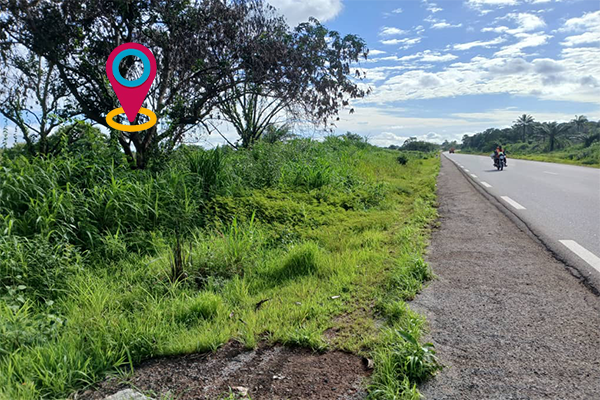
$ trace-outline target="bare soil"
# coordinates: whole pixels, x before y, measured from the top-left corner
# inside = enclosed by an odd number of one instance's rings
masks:
[[[430,336],[446,369],[420,388],[426,399],[600,399],[600,299],[568,272],[565,265],[553,258],[549,251],[527,233],[519,229],[493,202],[484,197],[450,161],[442,157],[442,167],[438,182],[441,228],[433,233],[428,259],[437,277],[410,306],[427,316],[430,326]]]
[[[254,351],[245,350],[241,344],[232,342],[212,354],[198,354],[149,360],[136,368],[134,375],[125,382],[114,378],[106,381],[97,388],[81,394],[76,399],[96,400],[104,398],[126,388],[131,387],[158,400],[163,396],[171,396],[176,399],[220,399],[227,395],[231,388],[245,388],[253,400],[297,399],[350,400],[365,398],[364,381],[370,375],[360,357],[337,351],[320,354],[306,349],[261,345]],[[232,393],[237,393],[238,398],[244,398],[241,391],[234,389]]]

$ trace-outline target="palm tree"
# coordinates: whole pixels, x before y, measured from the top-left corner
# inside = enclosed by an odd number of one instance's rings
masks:
[[[541,136],[549,138],[549,151],[552,152],[558,139],[568,133],[570,126],[568,123],[559,124],[556,122],[551,122],[547,123],[544,123],[539,126],[538,132]]]
[[[527,135],[531,133],[533,127],[535,122],[534,118],[530,115],[526,114],[524,114],[518,118],[515,122],[517,126],[521,127],[522,137],[522,142],[526,142],[527,138]]]
[[[587,117],[583,115],[578,115],[580,116],[575,115],[575,117],[571,122],[576,128],[577,135],[581,137],[582,131],[582,129],[588,121]]]

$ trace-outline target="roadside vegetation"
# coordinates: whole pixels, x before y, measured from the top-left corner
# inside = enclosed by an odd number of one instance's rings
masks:
[[[584,116],[577,116],[568,123],[547,122],[539,123],[530,115],[521,115],[511,128],[499,129],[493,128],[471,136],[464,135],[461,149],[461,153],[490,154],[499,144],[506,148],[508,157],[587,166],[600,167],[600,121],[590,121]]]
[[[418,398],[416,385],[440,368],[430,347],[419,343],[425,321],[409,310],[405,301],[414,297],[432,273],[422,259],[429,226],[435,218],[435,179],[440,161],[433,152],[399,162],[397,152],[373,147],[355,135],[327,138],[323,143],[302,139],[271,143],[259,141],[250,149],[219,148],[212,150],[183,146],[144,170],[131,169],[127,157],[93,128],[88,128],[75,146],[58,146],[57,154],[46,158],[30,156],[23,146],[5,149],[0,153],[0,386],[0,397],[10,399],[62,398],[103,378],[107,373],[128,372],[143,359],[156,356],[213,351],[230,340],[238,340],[253,349],[262,340],[323,350],[336,347],[375,359],[371,393],[373,398]],[[334,327],[339,334],[327,340],[323,333]],[[385,321],[383,329],[376,324],[376,318]]]
[[[0,399],[64,398],[115,373],[129,374],[142,360],[158,356],[214,351],[233,339],[252,349],[261,341],[322,350],[343,349],[375,360],[370,395],[378,399],[416,399],[416,385],[439,369],[432,346],[420,343],[424,322],[405,305],[432,275],[423,258],[429,227],[435,217],[435,178],[440,164],[433,146],[412,141],[399,152],[372,146],[357,135],[329,136],[322,142],[298,138],[291,127],[298,121],[329,130],[343,109],[352,113],[351,101],[365,97],[371,90],[361,83],[360,61],[367,59],[369,50],[361,37],[328,30],[314,18],[291,28],[276,11],[261,0],[227,2],[222,0],[89,3],[69,0],[58,2],[8,2],[0,18],[0,80],[0,113],[11,128],[4,128],[0,160]],[[120,105],[106,78],[105,65],[110,54],[120,43],[136,42],[149,48],[157,59],[157,75],[145,104],[155,112],[160,123],[143,132],[120,132],[109,128],[104,116]],[[142,61],[127,56],[118,67],[127,80],[141,76]],[[208,150],[189,144],[206,135],[220,135],[226,146]],[[238,137],[221,134],[224,126],[233,128]],[[138,115],[134,124],[144,124],[146,117]]]

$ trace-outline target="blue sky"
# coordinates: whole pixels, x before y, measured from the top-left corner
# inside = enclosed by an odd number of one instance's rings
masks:
[[[445,1],[271,0],[293,25],[313,15],[329,28],[344,33],[355,33],[364,38],[371,50],[370,60],[359,65],[368,74],[365,82],[374,90],[371,96],[356,103],[356,113],[350,116],[346,112],[338,126],[339,133],[349,130],[368,136],[373,144],[385,145],[401,143],[411,135],[435,141],[461,139],[464,134],[471,134],[488,128],[509,126],[521,113],[530,113],[538,120],[567,121],[580,114],[600,120],[600,1],[548,0],[459,0]]]

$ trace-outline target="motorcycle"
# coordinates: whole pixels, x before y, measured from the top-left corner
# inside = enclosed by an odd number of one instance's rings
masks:
[[[494,167],[496,167],[499,171],[503,171],[504,167],[507,165],[505,155],[501,153],[497,158],[493,155],[492,156],[492,157],[494,161]]]

